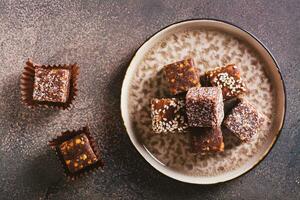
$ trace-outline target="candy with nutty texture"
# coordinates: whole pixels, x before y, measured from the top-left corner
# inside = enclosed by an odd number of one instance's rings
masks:
[[[162,99],[152,99],[151,104],[151,105],[152,127],[154,132],[157,133],[165,133],[172,132],[170,133],[178,132],[182,132],[188,127],[187,124],[185,113],[185,105],[184,100],[182,100],[174,98],[164,98]]]
[[[202,154],[206,154],[212,152],[223,152],[224,150],[224,145],[222,132],[220,127],[218,126],[219,127],[207,128],[192,128],[191,131],[192,139],[191,137],[192,144],[192,148],[193,152]]]
[[[219,87],[192,87],[188,92],[186,96],[186,109],[188,120],[189,126],[194,127],[211,127],[220,126],[224,117],[224,105],[223,101],[222,92]]]
[[[192,59],[186,59],[181,61],[180,61],[164,66],[164,74],[169,86],[169,90],[172,95],[175,95],[184,92],[188,91],[191,87],[200,86],[199,73],[198,69],[194,67],[194,63]]]
[[[62,164],[64,168],[65,174],[68,179],[74,180],[78,178],[83,175],[103,167],[103,163],[101,157],[100,152],[90,132],[88,127],[84,127],[79,130],[67,131],[62,133],[56,138],[49,141],[49,146],[55,150],[58,157]]]
[[[226,66],[217,68],[213,70],[206,72],[204,76],[204,80],[210,84],[208,85],[221,87],[223,95],[224,100],[227,100],[232,98],[237,97],[246,92],[246,88],[240,74],[240,71],[236,65],[232,64]]]
[[[44,67],[40,66],[35,68],[34,82],[33,95],[33,100],[38,101],[64,103],[67,101],[69,94],[70,83],[71,73],[69,69],[60,68]]]
[[[241,101],[236,107],[235,106],[226,118],[225,117],[224,124],[227,129],[228,129],[238,137],[241,141],[245,142],[249,142],[257,133],[260,126],[264,120],[263,116],[249,103],[245,101]]]
[[[63,143],[59,145],[59,149],[62,156],[69,171],[72,173],[76,172],[98,161],[98,159],[90,144],[90,143],[87,137],[83,132],[82,134],[78,135],[73,138],[63,142]]]

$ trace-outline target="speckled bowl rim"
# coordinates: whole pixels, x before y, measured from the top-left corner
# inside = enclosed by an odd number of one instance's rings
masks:
[[[210,18],[202,18],[198,19],[190,19],[176,22],[165,27],[161,29],[152,35],[137,49],[132,58],[129,65],[124,78],[121,91],[121,113],[124,125],[126,129],[128,135],[135,148],[150,165],[163,174],[169,177],[182,182],[196,184],[201,184],[205,185],[210,184],[215,184],[229,181],[237,178],[249,172],[257,166],[270,152],[278,139],[281,132],[284,126],[286,114],[286,89],[282,74],[279,66],[276,60],[268,48],[255,36],[248,31],[230,22],[222,20]],[[140,51],[151,39],[160,34],[160,33],[180,24],[192,22],[197,22],[197,21],[201,22],[206,21],[216,23],[221,23],[224,25],[245,33],[257,42],[263,48],[273,61],[279,75],[281,83],[280,83],[283,89],[283,95],[284,99],[282,99],[283,103],[283,111],[280,128],[279,128],[272,141],[266,150],[258,160],[251,167],[247,168],[240,173],[233,175],[228,178],[220,180],[216,180],[210,179],[206,180],[202,177],[192,176],[181,174],[177,172],[172,171],[166,167],[162,165],[140,144],[138,140],[134,135],[134,133],[130,131],[129,126],[130,121],[128,117],[128,110],[127,106],[128,98],[128,90],[130,83],[129,74],[133,72],[134,68],[132,64],[135,58],[136,58]]]

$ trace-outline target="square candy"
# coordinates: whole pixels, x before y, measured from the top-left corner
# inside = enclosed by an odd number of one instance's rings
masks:
[[[206,154],[210,152],[220,152],[224,151],[224,145],[222,132],[220,127],[218,126],[219,127],[209,128],[192,128],[191,132],[192,136],[192,146],[193,152],[202,154]]]
[[[169,86],[169,90],[172,95],[175,95],[184,92],[188,91],[191,87],[200,86],[199,71],[194,67],[194,63],[192,59],[184,59],[186,60],[179,61],[165,66],[164,69],[164,74]]]
[[[49,146],[56,150],[56,154],[63,165],[64,169],[66,175],[68,179],[74,180],[88,173],[100,168],[103,168],[103,163],[101,159],[100,153],[95,141],[89,131],[88,127],[84,127],[79,130],[66,131],[62,133],[56,138],[50,141],[49,142]]]
[[[226,128],[227,128],[233,133],[242,141],[244,142],[248,142],[252,139],[254,135],[256,135],[260,126],[264,120],[263,116],[259,113],[257,111],[254,106],[253,107],[250,103],[243,101],[242,101],[235,107],[232,110],[226,118],[225,117],[224,124]]]
[[[151,102],[151,107],[152,125],[153,131],[156,133],[165,133],[172,132],[170,133],[178,132],[182,132],[188,127],[185,114],[185,105],[184,100],[180,100],[175,98],[166,98],[162,99],[153,99]]]
[[[36,67],[35,70],[34,81],[33,96],[33,100],[40,101],[50,102],[65,103],[67,100],[69,95],[70,83],[71,73],[69,69],[60,68],[56,67],[55,68],[51,67]]]
[[[231,64],[224,67],[217,68],[213,70],[206,72],[204,76],[205,81],[210,82],[208,83],[212,86],[216,86],[221,87],[223,95],[224,100],[227,100],[238,96],[246,92],[246,88],[244,83],[241,78],[240,71],[236,65]]]
[[[186,109],[188,121],[189,126],[194,127],[209,127],[220,126],[224,117],[224,106],[222,92],[219,87],[194,87],[189,90],[186,96]]]
[[[88,138],[87,137],[83,132],[82,134],[78,135],[73,138],[63,142],[60,146],[59,144],[59,149],[67,167],[70,172],[73,173],[78,171],[98,161],[98,159],[95,153],[92,148]]]

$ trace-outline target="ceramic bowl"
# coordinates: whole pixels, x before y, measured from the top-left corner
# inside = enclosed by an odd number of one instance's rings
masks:
[[[268,153],[274,144],[283,126],[285,114],[285,89],[279,67],[269,50],[254,36],[248,32],[230,23],[222,21],[209,19],[198,19],[179,22],[168,26],[156,33],[139,48],[131,61],[124,79],[121,96],[121,107],[122,115],[127,132],[134,146],[147,162],[160,172],[170,177],[187,183],[204,184],[212,184],[227,181],[238,177],[254,168]],[[169,97],[161,70],[164,65],[181,60],[191,56],[202,74],[207,70],[222,66],[233,62],[241,69],[242,77],[246,83],[248,91],[244,98],[256,107],[264,115],[266,119],[257,136],[252,142],[240,144],[230,133],[224,132],[225,152],[206,156],[196,155],[190,152],[190,146],[188,134],[154,134],[151,127],[150,102],[152,98]]]

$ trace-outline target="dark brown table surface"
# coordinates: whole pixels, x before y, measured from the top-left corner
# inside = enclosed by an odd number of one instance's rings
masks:
[[[80,1],[48,0],[9,1],[1,0],[0,5],[0,161],[0,199],[90,199],[248,199],[300,199],[300,61],[300,4],[299,0],[279,1],[248,1],[244,0],[224,1],[197,1],[193,0],[183,1],[137,1],[98,1],[84,0]],[[122,124],[120,113],[120,89],[127,66],[136,49],[150,36],[161,28],[177,21],[202,17],[227,20],[255,34],[272,52],[280,65],[286,85],[288,109],[284,128],[276,144],[266,159],[250,172],[239,178],[226,183],[208,186],[185,184],[162,175],[153,168],[140,156],[131,143]],[[79,84],[80,94],[71,111],[29,110],[20,104],[19,80],[25,61],[30,56],[34,61],[46,64],[77,62],[81,68]],[[66,182],[60,164],[51,150],[47,147],[47,141],[56,136],[62,131],[69,129],[76,129],[88,123],[102,151],[106,165],[104,170],[74,182]]]

